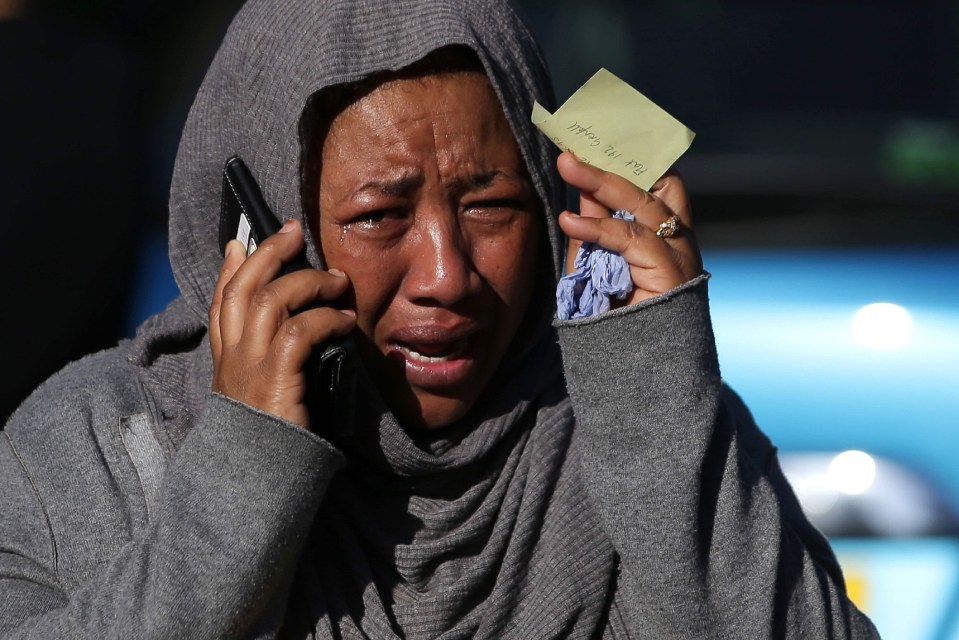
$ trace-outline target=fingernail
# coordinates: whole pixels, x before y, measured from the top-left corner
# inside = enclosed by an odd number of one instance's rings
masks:
[[[286,221],[278,232],[282,234],[284,233],[288,233],[294,230],[296,223],[295,219],[291,219]]]
[[[245,248],[242,243],[235,239],[231,239],[227,244],[224,250],[224,260],[225,260],[238,251],[245,252]]]
[[[327,270],[329,271],[327,272],[337,277],[345,277],[346,274],[340,270],[335,268]]]
[[[343,314],[353,319],[357,318],[356,317],[356,313],[354,310],[350,309],[343,309],[339,311]]]

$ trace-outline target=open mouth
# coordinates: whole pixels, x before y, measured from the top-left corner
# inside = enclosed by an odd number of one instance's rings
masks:
[[[435,364],[448,362],[462,358],[467,353],[469,338],[463,338],[451,343],[441,344],[417,343],[419,344],[398,343],[396,347],[410,362],[425,364]]]

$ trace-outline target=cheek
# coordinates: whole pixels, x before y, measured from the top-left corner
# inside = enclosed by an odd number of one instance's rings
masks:
[[[521,313],[527,302],[534,284],[538,252],[539,250],[535,228],[530,222],[524,222],[507,235],[496,239],[483,240],[478,246],[474,245],[474,262],[484,278],[496,292],[499,298],[510,307]]]
[[[324,238],[321,243],[328,268],[337,268],[349,276],[351,284],[348,295],[348,303],[357,313],[357,323],[360,330],[371,337],[377,323],[385,312],[401,281],[403,268],[402,261],[386,252],[366,248],[363,243],[351,242],[348,229],[345,236],[328,239]],[[342,233],[340,228],[330,230]]]

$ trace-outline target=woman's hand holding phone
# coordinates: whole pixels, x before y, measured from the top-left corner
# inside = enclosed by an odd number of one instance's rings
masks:
[[[279,232],[264,240],[253,254],[246,256],[246,247],[232,239],[227,246],[210,310],[210,337],[214,363],[213,390],[305,428],[310,428],[305,367],[314,347],[332,338],[344,337],[355,327],[356,312],[325,306],[345,292],[350,281],[342,272],[302,269],[280,276],[284,267],[302,251],[304,241],[301,227],[297,221],[288,221]]]

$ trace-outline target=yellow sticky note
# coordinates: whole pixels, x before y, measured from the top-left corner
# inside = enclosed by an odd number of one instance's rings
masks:
[[[571,151],[583,161],[626,178],[644,190],[648,190],[691,145],[694,133],[638,91],[607,70],[602,68],[552,114],[538,103],[534,103],[531,121],[563,150]]]

